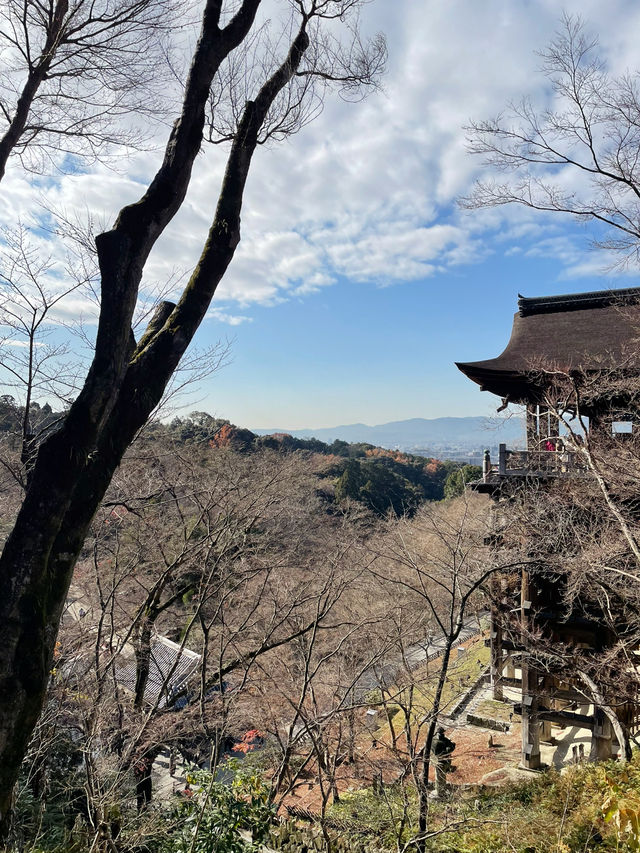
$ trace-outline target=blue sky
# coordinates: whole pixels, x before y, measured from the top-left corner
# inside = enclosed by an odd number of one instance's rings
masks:
[[[253,308],[252,322],[236,327],[230,362],[212,381],[213,399],[234,400],[233,414],[222,406],[215,408],[216,414],[253,427],[289,428],[359,422],[371,424],[414,417],[494,415],[498,399],[481,391],[458,371],[453,362],[498,356],[508,341],[518,292],[528,295],[596,289],[621,284],[615,279],[604,277],[559,278],[564,271],[555,259],[529,259],[498,254],[484,261],[422,279],[379,288],[345,279],[306,298],[294,298],[276,307]]]
[[[457,372],[453,362],[495,357],[507,343],[519,291],[528,296],[631,285],[637,280],[633,272],[621,277],[605,272],[608,259],[588,249],[589,232],[566,220],[513,209],[465,214],[454,203],[482,172],[482,164],[466,152],[463,126],[472,118],[488,118],[525,93],[540,107],[551,103],[536,54],[558,29],[561,6],[548,0],[374,0],[361,10],[365,32],[386,31],[389,45],[389,67],[384,91],[354,105],[329,96],[323,115],[289,142],[259,150],[248,183],[240,248],[198,337],[200,347],[228,337],[232,342],[230,364],[201,384],[185,407],[206,410],[244,426],[292,428],[329,426],[359,421],[371,424],[406,418],[492,414],[497,403]],[[46,183],[46,202],[71,214],[90,214],[107,225],[122,205],[138,198],[160,157],[159,150],[121,160],[117,170],[100,165]],[[221,148],[203,150],[186,203],[150,257],[145,288],[190,271],[206,233],[223,164]],[[564,10],[582,15],[614,74],[636,68],[640,29],[640,6],[626,0],[566,0]],[[42,189],[15,164],[2,183],[0,223],[36,222]],[[78,294],[58,315],[64,322],[82,316],[89,328],[95,319],[95,308]],[[60,248],[39,234],[43,248],[64,264]],[[266,7],[277,14],[285,0],[266,0]]]

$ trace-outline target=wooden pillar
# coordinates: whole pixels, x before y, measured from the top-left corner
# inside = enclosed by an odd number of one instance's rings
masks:
[[[538,692],[538,672],[532,665],[528,655],[523,655],[521,667],[522,675],[522,741],[521,766],[527,769],[536,770],[541,767],[540,746],[540,722],[538,716],[539,701]]]
[[[531,657],[527,652],[523,650],[521,667],[522,679],[522,733],[521,766],[527,769],[536,770],[541,767],[540,748],[540,724],[538,715],[539,705],[539,681],[538,672]],[[528,645],[527,636],[531,610],[531,599],[532,591],[528,572],[523,569],[521,579],[521,611],[520,615],[525,649]]]
[[[593,410],[589,416],[589,433],[595,437],[605,438],[611,435],[611,416],[607,418],[605,410]]]
[[[556,438],[559,434],[559,419],[555,411],[545,406],[538,406],[538,428],[537,432],[539,441],[549,438]]]
[[[501,607],[503,599],[503,586],[502,579],[499,573],[493,573],[490,582],[490,598],[491,602],[490,617],[490,680],[493,698],[500,701],[503,699],[502,669],[503,663],[503,629]],[[496,559],[496,551],[499,547],[497,541],[499,526],[499,506],[497,502],[492,502],[490,513],[490,521],[492,561]],[[503,455],[501,445],[501,461]]]
[[[546,675],[542,679],[542,689],[545,707],[553,710],[553,702],[551,696],[553,689],[553,680],[550,676]],[[553,740],[551,730],[551,721],[543,720],[540,724],[540,741],[547,743],[553,743]]]
[[[538,408],[538,433],[539,441],[546,439],[550,434],[550,413],[547,407],[540,405]]]
[[[504,673],[507,678],[511,679],[515,679],[515,671],[516,673],[513,657],[512,655],[508,655],[505,662],[504,667]]]
[[[504,699],[503,690],[502,672],[503,664],[503,647],[502,643],[503,635],[501,619],[500,615],[494,606],[491,612],[491,653],[490,674],[493,699],[500,701]]]
[[[609,719],[601,708],[595,708],[594,723],[591,746],[590,760],[604,761],[612,759],[612,752],[613,730]]]
[[[526,411],[526,426],[527,448],[528,452],[535,452],[539,449],[538,440],[539,442],[538,427],[538,407],[534,404],[528,404]]]
[[[551,727],[551,722],[547,720],[542,720],[540,723],[539,736],[541,742],[552,744],[554,741],[552,736]]]
[[[499,458],[498,471],[500,475],[506,476],[507,472],[507,453],[506,444],[502,443],[499,446]]]

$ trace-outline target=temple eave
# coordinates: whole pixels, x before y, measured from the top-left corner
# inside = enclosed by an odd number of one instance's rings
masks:
[[[492,370],[486,367],[486,362],[479,362],[475,363],[456,363],[457,367],[472,381],[478,385],[482,391],[487,391],[503,398],[508,397],[511,402],[517,403],[529,398],[537,391],[536,385],[531,381],[532,377],[523,372]]]

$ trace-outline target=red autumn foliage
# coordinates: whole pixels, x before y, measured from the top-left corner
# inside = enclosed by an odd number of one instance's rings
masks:
[[[431,459],[425,464],[424,469],[426,473],[434,475],[438,473],[443,466],[443,463],[439,460],[435,459]]]
[[[236,451],[241,452],[249,450],[255,437],[251,431],[229,424],[224,424],[209,441],[209,446],[215,449],[226,448]]]
[[[400,451],[387,449],[378,447],[365,450],[366,456],[374,458],[386,457],[390,458],[399,463],[406,464],[410,463],[409,457],[404,453]]]
[[[261,745],[263,741],[263,733],[258,730],[249,730],[242,736],[241,740],[233,745],[233,751],[246,754]]]
[[[229,424],[224,424],[211,439],[209,443],[212,448],[221,448],[229,446],[235,429],[236,428]]]

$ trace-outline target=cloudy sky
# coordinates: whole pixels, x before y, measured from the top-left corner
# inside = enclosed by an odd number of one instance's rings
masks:
[[[258,150],[249,180],[242,223],[242,242],[197,341],[202,348],[220,339],[232,341],[230,364],[203,383],[190,405],[247,427],[319,427],[359,421],[371,424],[413,417],[490,414],[496,401],[478,390],[455,369],[454,362],[497,356],[507,342],[518,292],[528,296],[631,285],[636,277],[606,271],[609,259],[589,249],[589,232],[564,219],[528,214],[520,209],[467,213],[455,206],[484,168],[465,149],[465,124],[497,114],[507,102],[527,95],[541,105],[550,98],[537,53],[558,29],[561,9],[580,14],[599,39],[602,55],[616,74],[637,68],[640,5],[622,0],[567,0],[563,7],[550,0],[373,0],[362,11],[362,27],[367,33],[386,32],[390,57],[383,91],[356,105],[330,97],[320,118],[287,142]],[[48,203],[68,212],[89,211],[99,222],[110,223],[121,206],[139,197],[161,154],[151,152],[121,163],[118,172],[99,165],[84,173],[35,183],[14,163],[8,171],[0,198],[0,222],[27,221],[44,193]],[[150,258],[148,279],[162,282],[191,269],[211,218],[225,151],[215,146],[202,152],[187,201]],[[80,311],[91,324],[91,309],[79,302],[68,305],[69,316]]]

